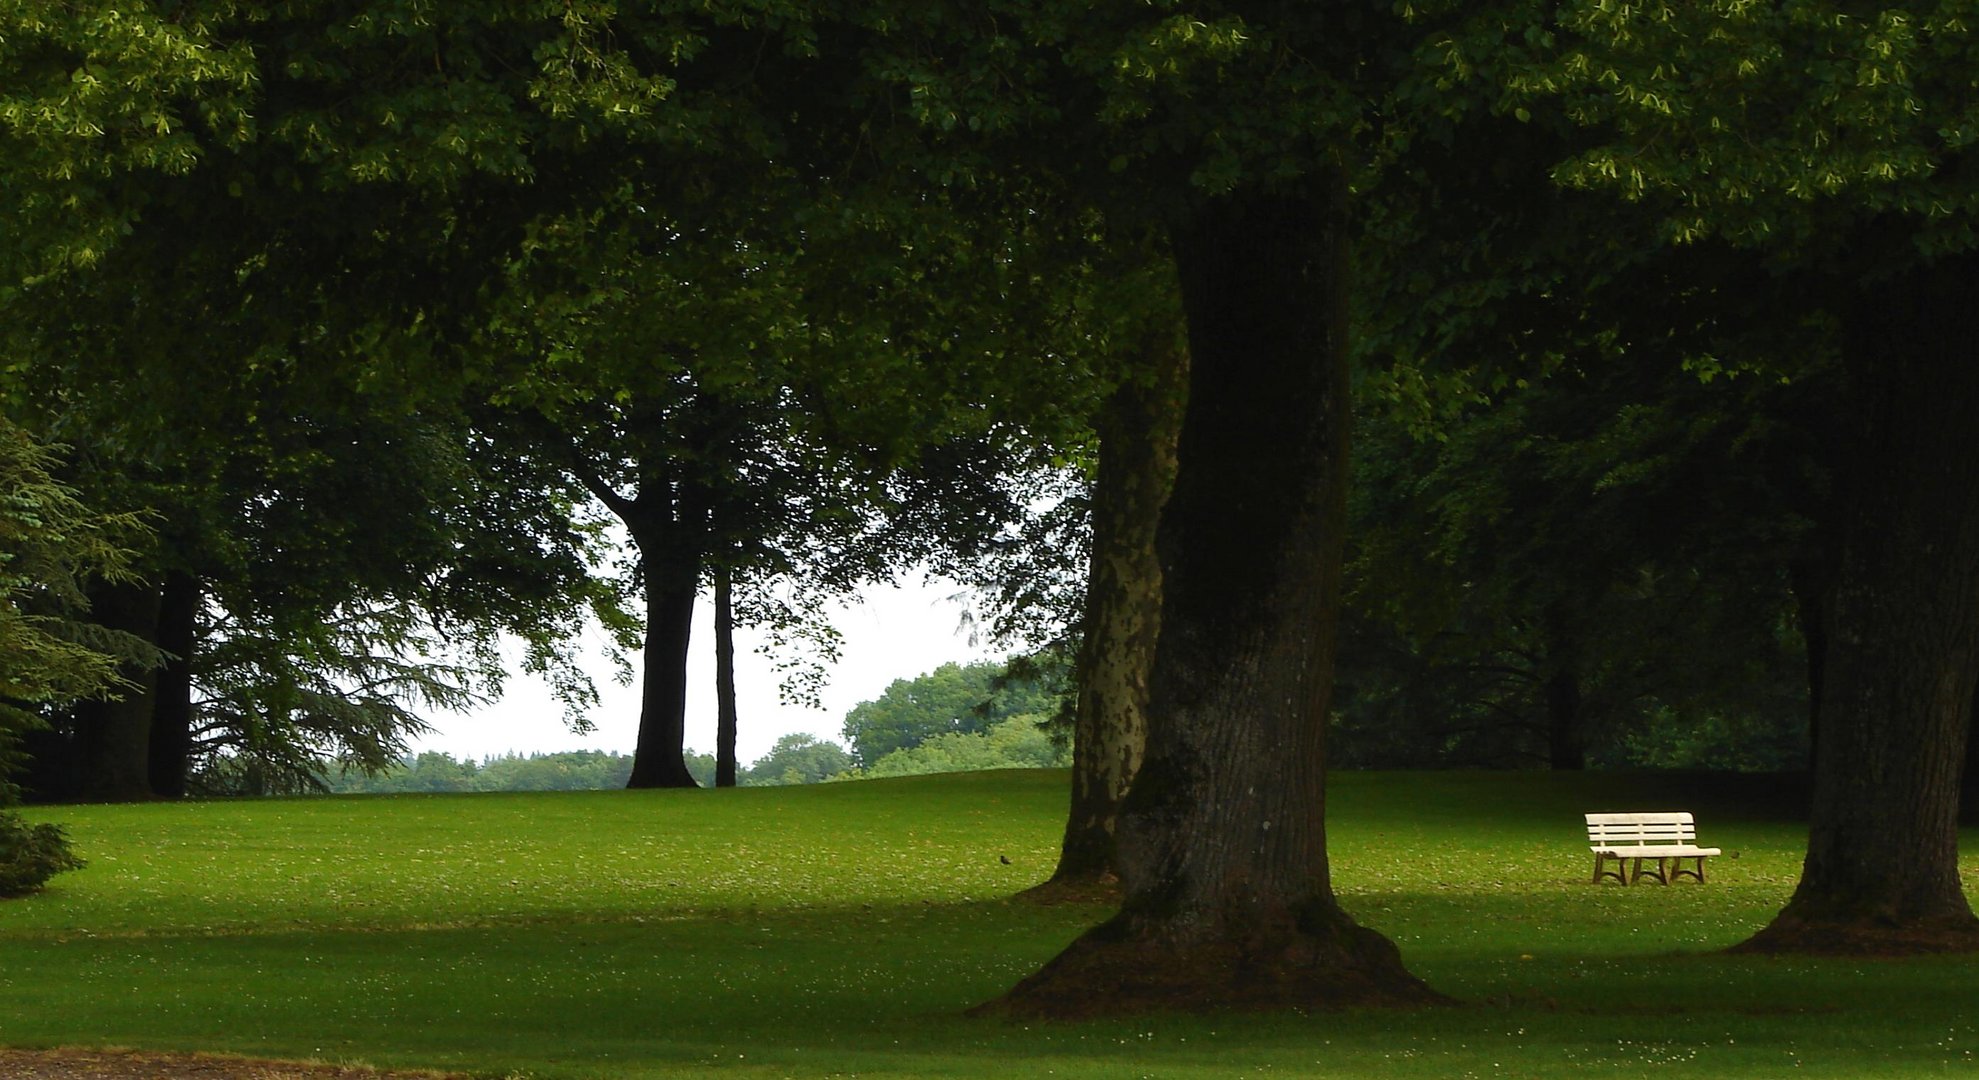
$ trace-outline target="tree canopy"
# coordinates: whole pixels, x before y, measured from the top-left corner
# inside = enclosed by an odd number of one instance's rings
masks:
[[[1056,714],[1060,689],[1048,671],[1026,677],[1008,678],[1006,663],[983,661],[968,664],[948,663],[920,676],[892,681],[879,698],[860,703],[847,713],[843,730],[847,745],[857,763],[870,769],[892,752],[914,748],[939,735],[980,733],[1016,716],[1029,716],[1043,721]]]

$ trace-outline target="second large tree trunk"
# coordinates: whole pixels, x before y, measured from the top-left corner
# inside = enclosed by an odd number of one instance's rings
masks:
[[[1111,882],[1116,875],[1115,836],[1121,805],[1145,753],[1147,686],[1159,624],[1162,579],[1154,542],[1158,520],[1174,477],[1177,433],[1186,392],[1187,350],[1176,332],[1155,334],[1143,377],[1128,380],[1111,396],[1099,421],[1099,462],[1091,492],[1092,542],[1076,674],[1077,687],[1071,803],[1059,862],[1045,892],[1091,889]]]
[[[153,668],[125,664],[120,674],[129,684],[118,689],[119,699],[80,702],[75,709],[83,798],[93,801],[130,801],[151,798],[149,746],[157,671]],[[89,591],[89,618],[97,624],[151,642],[156,640],[161,598],[158,589],[142,583],[100,584]]]
[[[631,788],[695,787],[699,786],[684,763],[684,743],[687,660],[694,606],[699,582],[700,559],[689,551],[657,543],[642,545],[641,568],[647,599],[647,621],[643,653],[641,713],[633,767],[627,786]]]
[[[1772,923],[1742,947],[1756,951],[1893,952],[1979,949],[1979,926],[1959,885],[1956,819],[1968,717],[1979,673],[1979,442],[1971,433],[1979,408],[1979,260],[1966,258],[1916,270],[1861,290],[1847,318],[1844,347],[1857,403],[1859,433],[1844,490],[1841,546],[1829,603],[1809,846],[1797,892]]]
[[[1302,1007],[1431,1001],[1435,995],[1405,971],[1393,944],[1347,917],[1333,898],[1325,841],[1323,747],[1338,608],[1349,412],[1342,184],[1334,177],[1313,192],[1238,191],[1200,209],[1174,235],[1189,330],[1191,373],[1174,490],[1160,519],[1159,542],[1164,585],[1160,635],[1150,687],[1148,752],[1121,818],[1117,844],[1125,899],[1118,916],[1086,933],[992,1008],[1021,1015],[1080,1015],[1165,1009]]]

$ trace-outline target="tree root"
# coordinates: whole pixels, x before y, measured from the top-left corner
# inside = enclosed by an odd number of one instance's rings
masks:
[[[969,1010],[971,1015],[1023,1019],[1079,1019],[1158,1012],[1325,1010],[1364,1006],[1410,1008],[1452,1003],[1404,969],[1398,949],[1382,935],[1345,920],[1316,930],[1292,930],[1204,943],[1176,943],[1157,933],[1133,932],[1131,919],[1117,917],[1083,935],[1057,957],[1002,997]]]
[[[1968,914],[1901,920],[1874,917],[1804,916],[1785,912],[1749,939],[1725,951],[1732,954],[1892,957],[1970,953],[1979,952],[1979,920]]]
[[[1016,894],[1014,899],[1020,902],[1046,907],[1073,904],[1119,904],[1122,899],[1122,889],[1118,878],[1110,874],[1097,877],[1054,878]]]

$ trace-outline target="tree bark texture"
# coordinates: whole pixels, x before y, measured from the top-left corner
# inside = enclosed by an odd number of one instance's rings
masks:
[[[1405,970],[1392,943],[1351,921],[1332,896],[1325,843],[1323,746],[1337,617],[1350,408],[1346,344],[1343,185],[1331,175],[1305,191],[1242,190],[1204,205],[1174,231],[1174,243],[1188,323],[1191,371],[1174,488],[1160,519],[1158,541],[1164,589],[1159,640],[1149,687],[1147,755],[1121,815],[1117,850],[1125,901],[1117,917],[1088,932],[989,1010],[1008,1014],[1065,1016],[1175,1009],[1307,1007],[1430,1001],[1436,996]]]
[[[180,798],[186,795],[192,745],[192,665],[197,636],[197,618],[202,596],[200,581],[188,573],[174,571],[164,576],[156,644],[170,656],[157,674],[156,698],[152,713],[149,741],[149,781],[152,792],[162,798]]]
[[[1808,688],[1808,766],[1810,773],[1818,767],[1821,752],[1819,727],[1825,662],[1829,639],[1827,624],[1827,605],[1828,575],[1818,555],[1792,561],[1789,567],[1789,580],[1805,645]]]
[[[1959,820],[1962,825],[1979,825],[1979,730],[1979,698],[1976,694],[1968,719],[1964,765],[1962,773]]]
[[[118,700],[81,701],[75,709],[81,769],[81,796],[88,801],[131,801],[151,798],[149,745],[157,672],[155,668],[126,665],[120,674],[130,685],[120,688]],[[90,619],[102,626],[156,642],[162,596],[155,587],[141,583],[99,584],[89,590]]]
[[[1895,953],[1979,949],[1979,929],[1958,877],[1956,817],[1969,714],[1979,675],[1979,442],[1971,433],[1979,408],[1979,259],[1967,257],[1901,274],[1861,290],[1845,321],[1844,354],[1854,386],[1858,429],[1844,488],[1841,544],[1829,604],[1809,844],[1800,884],[1781,914],[1742,948],[1759,951]]]
[[[1076,674],[1077,688],[1071,805],[1058,864],[1048,887],[1085,889],[1109,883],[1116,877],[1115,836],[1121,805],[1145,752],[1147,687],[1160,618],[1161,572],[1155,544],[1156,528],[1174,478],[1176,445],[1187,386],[1187,350],[1173,330],[1153,335],[1146,378],[1126,381],[1108,401],[1098,423],[1099,461],[1091,491],[1092,541]]]
[[[641,713],[629,788],[698,787],[684,760],[685,705],[688,651],[700,569],[698,550],[685,545],[672,546],[651,539],[641,542],[641,567],[647,599],[647,621],[643,652]]]
[[[714,596],[714,650],[717,705],[716,763],[715,786],[721,788],[736,787],[738,766],[736,750],[739,723],[735,680],[733,622],[733,574],[727,566],[720,566],[715,573]]]

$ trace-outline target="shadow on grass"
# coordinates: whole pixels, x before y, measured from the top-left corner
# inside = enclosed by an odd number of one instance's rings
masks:
[[[1979,974],[1959,963],[1867,964],[1693,955],[1596,939],[1592,948],[1555,934],[1551,947],[1503,956],[1454,941],[1423,950],[1416,971],[1471,1005],[1421,1014],[1358,1011],[1322,1015],[1166,1016],[1075,1024],[1030,1025],[962,1020],[961,1009],[999,993],[1048,958],[1106,909],[991,903],[826,907],[699,916],[451,927],[12,941],[0,992],[7,1042],[116,1044],[550,1076],[658,1076],[716,1068],[741,1075],[914,1075],[1225,1076],[1249,1066],[1294,1075],[1451,1075],[1501,1062],[1521,1075],[1565,1075],[1581,1065],[1698,1060],[1730,1074],[1776,1075],[1790,1050],[1826,1063],[1892,1061],[1916,1069],[1955,1059],[1974,1044],[1964,1003],[1979,998]],[[1441,920],[1450,913],[1415,909],[1409,917]]]

